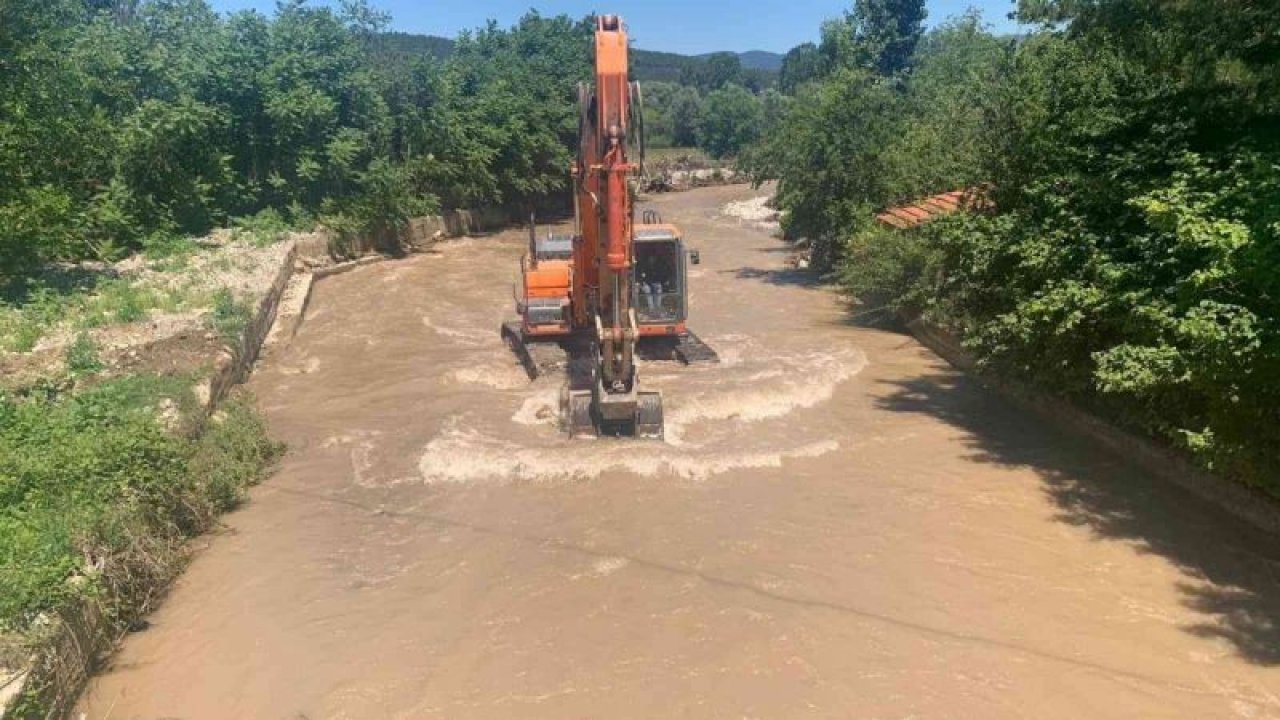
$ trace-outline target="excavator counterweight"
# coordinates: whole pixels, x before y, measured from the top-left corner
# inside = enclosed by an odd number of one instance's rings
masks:
[[[550,370],[564,369],[569,377],[561,400],[564,424],[571,437],[614,435],[663,438],[663,406],[660,392],[640,389],[638,361],[648,348],[647,357],[693,362],[716,361],[715,353],[687,330],[687,258],[699,263],[698,253],[687,253],[680,231],[649,210],[635,223],[633,182],[642,170],[644,142],[639,85],[628,80],[628,39],[620,17],[606,14],[596,19],[594,82],[579,87],[579,139],[577,156],[572,168],[576,231],[569,237],[531,235],[529,253],[522,262],[522,282],[516,298],[520,322],[503,324],[502,334],[532,378]]]

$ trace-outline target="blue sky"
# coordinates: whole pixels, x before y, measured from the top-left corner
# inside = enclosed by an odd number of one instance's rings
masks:
[[[636,45],[641,48],[686,53],[701,53],[719,50],[745,51],[754,49],[784,52],[799,43],[816,39],[821,20],[837,16],[853,3],[849,0],[610,0],[605,5],[589,0],[370,0],[370,4],[391,14],[393,30],[447,36],[456,35],[459,30],[476,27],[492,17],[507,26],[533,6],[545,15],[566,13],[577,18],[595,10],[624,15]],[[1013,6],[1013,0],[928,0],[929,26],[962,12],[968,7],[977,7],[996,31],[1012,31],[1015,26],[1005,18]],[[228,11],[253,8],[269,13],[275,8],[275,0],[209,0],[217,10]],[[320,4],[336,4],[336,0],[311,0]]]

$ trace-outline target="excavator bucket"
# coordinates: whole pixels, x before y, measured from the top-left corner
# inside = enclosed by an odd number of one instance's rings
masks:
[[[646,391],[637,393],[634,412],[626,418],[605,418],[596,399],[596,394],[590,390],[567,390],[563,399],[563,415],[567,432],[571,438],[598,437],[602,435],[618,437],[635,437],[660,440],[664,438],[664,423],[662,397],[659,391]]]

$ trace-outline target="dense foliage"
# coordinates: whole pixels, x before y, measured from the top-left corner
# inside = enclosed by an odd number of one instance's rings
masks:
[[[923,35],[909,54],[902,30],[917,20],[916,7],[860,0],[847,18],[824,27],[822,45],[799,48],[789,56],[782,82],[797,95],[778,132],[749,154],[758,177],[780,179],[779,199],[790,232],[811,238],[854,293],[921,310],[958,330],[988,369],[1029,379],[1179,446],[1222,473],[1278,491],[1280,425],[1280,134],[1280,4],[1214,0],[1023,0],[1022,19],[1045,25],[1017,44],[993,39],[970,17]],[[932,223],[917,231],[899,232],[871,223],[873,210],[930,193],[980,185],[988,188],[995,210]]]
[[[658,82],[696,84],[696,78],[706,76],[705,65],[725,62],[723,55],[733,56],[730,62],[741,68],[735,72],[734,81],[755,89],[762,89],[776,84],[782,57],[762,50],[742,53],[711,53],[703,55],[690,55],[650,50],[634,46],[647,44],[647,32],[638,37],[632,36],[633,46],[630,51],[631,77],[643,83]],[[380,38],[392,57],[404,62],[411,62],[426,54],[440,60],[447,60],[454,52],[455,40],[443,37],[395,32],[386,32]]]
[[[349,0],[336,9],[283,0],[272,17],[249,11],[220,16],[203,0],[143,0],[125,3],[78,0],[13,0],[0,6],[0,286],[20,280],[36,265],[57,260],[106,259],[272,209],[296,224],[319,218],[340,232],[392,235],[410,215],[448,206],[500,205],[520,212],[563,199],[575,125],[576,84],[589,77],[591,21],[529,14],[508,30],[492,24],[453,40],[385,32],[387,19],[360,0]],[[661,77],[645,103],[654,117],[653,145],[699,146],[718,156],[733,156],[762,133],[764,93],[776,76],[771,70],[744,67],[740,56],[728,52],[699,57],[636,51],[632,70],[639,78]]]
[[[183,538],[201,531],[258,476],[276,451],[247,405],[233,405],[208,424],[190,394],[191,377],[101,377],[105,369],[88,327],[143,319],[147,309],[179,300],[87,266],[58,265],[61,261],[110,260],[139,249],[181,265],[196,245],[189,237],[226,224],[275,238],[285,226],[319,220],[338,232],[393,237],[413,215],[440,207],[501,206],[520,211],[564,199],[570,146],[577,131],[577,83],[589,76],[591,23],[529,14],[508,30],[491,25],[458,38],[445,61],[419,51],[402,37],[381,33],[386,19],[358,0],[341,3],[339,10],[283,0],[272,18],[251,11],[219,16],[204,0],[13,0],[0,3],[0,288],[7,306],[0,313],[0,351],[28,351],[46,328],[63,321],[82,332],[65,348],[65,375],[0,399],[0,585],[0,637],[75,599],[94,594],[106,610],[141,606],[133,591],[155,590]],[[242,337],[249,308],[225,289],[212,297],[208,325],[231,345]]]
[[[745,156],[744,163],[759,179],[778,178],[778,203],[784,211],[784,226],[791,235],[813,239],[818,265],[831,267],[843,242],[855,229],[867,227],[875,209],[928,192],[979,182],[983,177],[982,159],[987,142],[985,108],[1000,85],[1008,43],[983,32],[975,15],[949,21],[924,37],[916,37],[911,71],[881,76],[873,68],[879,63],[866,52],[852,49],[860,36],[884,34],[861,29],[850,20],[828,22],[824,27],[824,46],[848,46],[846,63],[818,62],[815,76],[800,84],[777,128]]]
[[[181,539],[206,529],[214,516],[239,502],[246,487],[257,480],[278,451],[247,404],[236,403],[200,437],[164,426],[154,411],[160,404],[171,408],[172,417],[193,417],[188,383],[179,379],[132,377],[106,383],[67,397],[17,399],[0,396],[0,581],[6,589],[0,596],[0,632],[23,628],[37,613],[57,607],[68,598],[101,589],[94,583],[106,560],[122,552],[151,552],[156,555],[134,569],[162,573]]]
[[[444,204],[532,204],[563,190],[575,84],[588,75],[590,27],[581,22],[530,14],[509,30],[491,26],[459,38],[446,62],[406,54],[404,38],[380,33],[386,20],[360,1],[344,2],[341,11],[285,0],[271,19],[252,11],[219,16],[202,0],[145,0],[134,3],[87,3],[82,0],[13,0],[0,6],[0,274],[11,281],[39,262],[113,256],[178,234],[194,234],[270,207],[298,222],[325,213],[339,226],[385,232],[409,216]]]

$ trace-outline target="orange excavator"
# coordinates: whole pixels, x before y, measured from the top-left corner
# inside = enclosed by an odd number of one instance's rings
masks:
[[[686,251],[680,231],[651,211],[643,212],[640,223],[634,222],[634,181],[642,171],[644,140],[639,84],[628,81],[628,39],[619,16],[598,16],[595,37],[595,82],[579,87],[579,149],[572,173],[575,207],[574,235],[538,237],[531,224],[530,252],[521,260],[521,285],[517,288],[516,303],[520,321],[503,324],[502,334],[532,378],[553,367],[566,368],[569,377],[562,398],[563,423],[571,436],[615,435],[659,438],[663,436],[662,393],[639,388],[638,358],[686,362],[716,362],[716,354],[687,329],[687,259],[698,264],[698,253]]]

